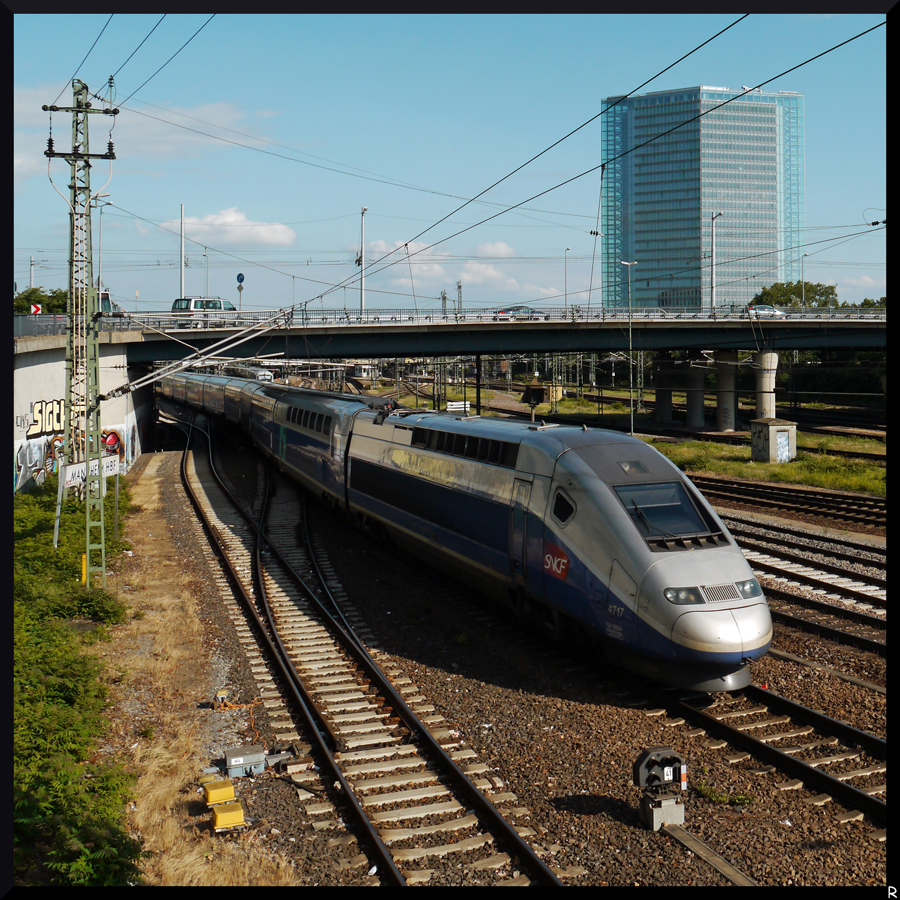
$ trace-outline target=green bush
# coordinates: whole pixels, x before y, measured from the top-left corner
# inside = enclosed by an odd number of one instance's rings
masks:
[[[133,778],[116,765],[99,765],[89,762],[107,725],[103,715],[106,693],[100,679],[102,665],[85,651],[85,641],[65,620],[83,616],[105,624],[124,621],[126,608],[109,590],[85,590],[80,583],[85,524],[83,506],[71,500],[63,505],[58,550],[52,547],[56,497],[56,478],[32,493],[16,496],[14,502],[14,839],[14,874],[17,885],[125,885],[139,882],[141,847],[123,829],[124,813]],[[112,523],[113,501],[111,490],[106,499],[107,522]],[[108,540],[108,552],[111,558],[118,546]]]

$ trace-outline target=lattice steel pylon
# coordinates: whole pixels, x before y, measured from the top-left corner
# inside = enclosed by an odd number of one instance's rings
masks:
[[[559,411],[559,397],[561,389],[560,358],[559,354],[551,354],[551,379],[550,402],[550,415],[557,415]]]
[[[60,157],[68,161],[71,169],[70,192],[70,237],[64,450],[67,463],[85,462],[86,586],[90,588],[92,575],[99,572],[101,583],[105,588],[106,556],[103,499],[103,453],[100,416],[99,347],[100,306],[92,275],[90,159],[115,159],[111,140],[104,155],[89,153],[88,114],[117,115],[118,109],[105,108],[93,109],[87,84],[73,79],[73,107],[42,106],[43,111],[72,112],[72,150],[67,152],[54,152],[52,134],[45,155],[50,159]]]

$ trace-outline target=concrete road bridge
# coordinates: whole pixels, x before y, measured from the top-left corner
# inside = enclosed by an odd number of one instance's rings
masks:
[[[688,426],[703,426],[703,379],[710,363],[717,368],[719,430],[735,427],[734,378],[738,351],[751,351],[756,372],[757,412],[760,417],[774,417],[774,381],[779,353],[791,350],[882,350],[886,348],[886,309],[791,309],[772,317],[749,317],[747,311],[727,312],[698,309],[590,309],[584,308],[454,312],[397,309],[356,311],[294,309],[203,313],[186,320],[153,312],[103,315],[101,341],[101,392],[108,396],[145,373],[153,362],[172,362],[202,355],[238,358],[278,355],[285,359],[416,358],[484,355],[621,352],[630,349],[653,352],[660,422],[671,414],[671,389],[688,391]],[[67,316],[14,316],[14,440],[17,484],[21,484],[27,468],[52,470],[62,428]],[[119,447],[127,467],[139,455],[153,407],[150,389],[103,401],[100,411],[111,446]],[[671,359],[670,351],[681,351],[684,360]]]
[[[526,313],[468,310],[460,313],[393,309],[360,311],[296,309],[195,314],[189,319],[154,313],[104,315],[103,330],[128,332],[128,361],[134,364],[156,360],[175,360],[216,345],[235,332],[249,329],[234,356],[255,355],[276,344],[288,357],[303,358],[398,357],[491,354],[623,351],[630,347],[643,351],[716,350],[880,349],[886,347],[886,309],[795,309],[776,317],[749,317],[747,312],[731,313],[687,308],[679,309],[589,310],[577,307],[568,309],[532,310]],[[19,316],[15,325],[40,333],[65,332],[65,316]]]

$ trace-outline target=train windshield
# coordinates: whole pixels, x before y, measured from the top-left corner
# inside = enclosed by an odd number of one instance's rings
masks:
[[[612,486],[642,535],[649,538],[660,537],[678,537],[708,533],[709,528],[681,484],[677,482],[658,484],[639,484]]]

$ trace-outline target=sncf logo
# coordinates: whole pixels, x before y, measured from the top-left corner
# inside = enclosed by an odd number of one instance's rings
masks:
[[[568,573],[569,563],[569,559],[563,549],[548,541],[544,541],[544,559],[543,566],[544,572],[562,580],[566,579]]]

